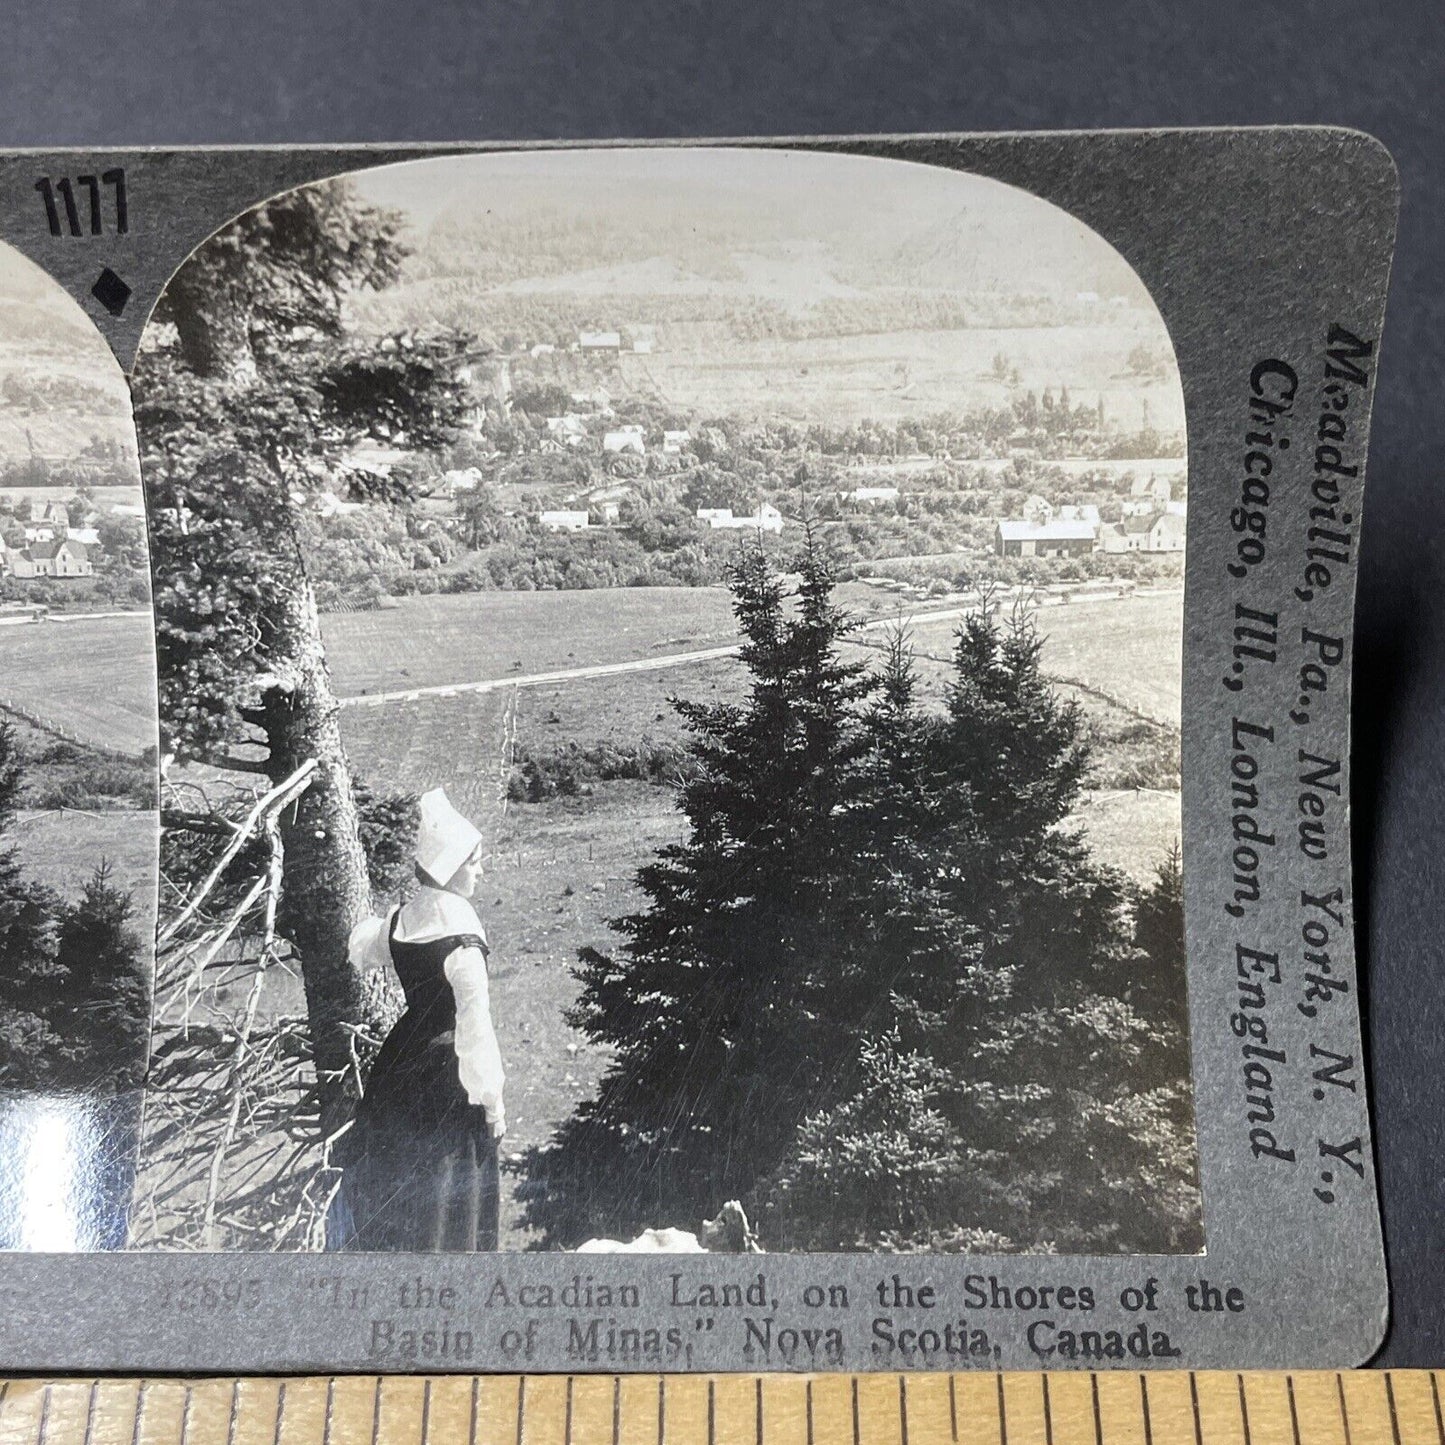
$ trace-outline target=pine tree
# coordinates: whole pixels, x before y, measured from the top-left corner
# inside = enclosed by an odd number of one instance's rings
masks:
[[[343,320],[348,297],[395,281],[403,255],[399,215],[368,205],[344,182],[290,191],[245,214],[199,248],[168,284],[131,381],[150,525],[161,722],[166,749],[178,758],[261,774],[278,784],[308,760],[318,765],[307,790],[281,820],[286,869],[277,925],[299,957],[314,1053],[331,1123],[346,1107],[333,1082],[344,1077],[350,1054],[350,1028],[364,1013],[362,979],[347,958],[347,936],[371,905],[366,850],[302,542],[305,500],[323,488],[381,493],[388,483],[347,467],[347,452],[362,443],[434,448],[450,441],[467,405],[464,337],[398,335],[350,345]]]
[[[1083,839],[1066,824],[1089,768],[1080,712],[1059,699],[1040,670],[1040,640],[1030,618],[1019,612],[1003,627],[982,611],[960,630],[946,718],[932,721],[916,712],[905,662],[894,654],[875,721],[871,795],[859,814],[874,842],[857,852],[871,864],[856,880],[859,930],[876,948],[860,957],[862,990],[874,996],[873,1023],[856,1092],[811,1115],[790,1154],[756,1193],[760,1227],[775,1244],[822,1249],[877,1247],[953,1249],[1038,1247],[1132,1249],[1187,1247],[1197,1236],[1187,1098],[1178,1074],[1181,1042],[1165,1021],[1145,1017],[1127,1001],[1144,959],[1134,945],[1129,911],[1134,892],[1120,875],[1093,862]]]
[[[569,1021],[615,1051],[597,1097],[562,1131],[557,1148],[535,1161],[546,1187],[534,1192],[531,1216],[557,1243],[663,1219],[695,1219],[748,1188],[786,1146],[838,1061],[829,995],[852,923],[840,826],[865,742],[856,714],[874,686],[862,661],[842,661],[837,651],[851,624],[833,600],[831,568],[811,536],[801,559],[796,599],[789,599],[759,546],[743,551],[730,579],[751,692],[743,704],[676,703],[691,733],[692,774],[679,793],[691,829],[687,841],[664,850],[637,875],[648,907],[612,924],[625,942],[614,955],[584,949],[579,970],[583,991]]]
[[[53,890],[24,876],[15,844],[8,839],[18,812],[23,763],[14,726],[0,719],[0,964],[0,1088],[33,1088],[43,1077],[46,1056],[59,1042],[48,1015],[60,971],[56,959],[61,901]]]

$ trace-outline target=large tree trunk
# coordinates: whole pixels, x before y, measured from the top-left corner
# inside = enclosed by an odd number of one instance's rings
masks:
[[[280,823],[286,863],[276,925],[296,951],[302,973],[315,1063],[322,1086],[323,1127],[329,1130],[344,1122],[354,1097],[345,1082],[352,1057],[350,1026],[362,1018],[361,976],[348,959],[349,932],[370,909],[369,884],[349,769],[342,745],[314,595],[299,564],[290,591],[275,599],[269,646],[278,681],[262,698],[268,776],[279,784],[309,759],[319,764],[313,783]],[[184,359],[196,374],[220,379],[237,391],[247,390],[259,380],[248,309],[231,294],[217,295],[211,275],[186,267],[171,279],[168,294]],[[286,485],[278,476],[277,506],[285,506]]]
[[[280,685],[269,689],[263,700],[264,728],[269,749],[267,770],[274,781],[282,781],[310,758],[319,764],[314,782],[281,820],[286,865],[277,926],[299,955],[318,1076],[331,1082],[323,1088],[324,1124],[333,1126],[343,1120],[352,1096],[342,1080],[352,1060],[350,1026],[362,1017],[361,975],[349,962],[347,947],[350,931],[371,909],[368,877],[354,797],[312,589],[300,576],[292,593],[278,605],[273,651],[285,663]]]
[[[249,386],[257,380],[257,365],[250,337],[250,311],[243,306],[219,304],[209,272],[194,273],[190,267],[182,267],[168,284],[166,294],[184,362],[198,376],[214,378],[242,389]]]

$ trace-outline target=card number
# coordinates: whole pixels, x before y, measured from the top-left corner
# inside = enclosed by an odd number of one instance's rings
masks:
[[[47,176],[36,181],[35,189],[42,197],[50,234],[55,236],[103,235],[109,229],[118,235],[128,232],[128,217],[125,175],[123,168],[114,168],[97,175],[92,174],[54,180]]]

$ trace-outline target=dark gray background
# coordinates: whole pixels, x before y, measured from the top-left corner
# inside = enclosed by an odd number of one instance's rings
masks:
[[[1436,1],[1268,4],[1060,3],[831,3],[556,0],[413,4],[383,0],[287,5],[270,0],[211,7],[152,1],[55,0],[0,12],[0,146],[834,133],[1299,122],[1357,125],[1384,140],[1401,167],[1403,207],[1372,434],[1357,632],[1355,770],[1357,889],[1386,1235],[1394,1296],[1394,1326],[1382,1363],[1445,1364],[1445,998],[1438,857],[1445,852],[1445,558],[1445,492],[1437,482],[1445,340],[1445,183],[1445,12]]]

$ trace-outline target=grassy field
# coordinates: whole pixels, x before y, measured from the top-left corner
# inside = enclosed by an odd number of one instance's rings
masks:
[[[71,487],[0,486],[0,501],[17,502],[26,498],[42,504],[51,501],[68,502],[75,489]],[[104,512],[117,505],[143,506],[143,491],[138,483],[133,486],[100,486],[91,489],[96,506]]]
[[[639,659],[734,641],[729,594],[721,588],[626,588],[590,591],[477,593],[400,599],[399,606],[380,611],[325,616],[322,625],[336,688],[340,696],[497,678],[585,665]]]
[[[1159,325],[1138,319],[1133,327],[1111,315],[1097,325],[898,331],[792,340],[731,338],[722,346],[709,333],[690,339],[684,326],[667,327],[654,354],[618,358],[622,376],[630,392],[656,395],[673,405],[713,414],[775,415],[803,421],[829,421],[843,414],[892,421],[974,406],[1007,404],[1010,389],[990,375],[993,358],[1002,353],[1019,372],[1021,386],[1036,391],[1067,384],[1076,402],[1103,400],[1107,416],[1127,429],[1141,426],[1146,404],[1151,424],[1167,432],[1183,432],[1183,394],[1174,376],[1151,382],[1129,373],[1126,360],[1134,345],[1158,343]]]
[[[47,884],[70,899],[78,896],[102,859],[112,866],[112,882],[134,891],[138,908],[143,908],[148,920],[152,914],[156,880],[159,820],[155,811],[96,812],[20,812],[10,836],[17,846],[19,860],[26,875]]]
[[[502,760],[507,756],[512,714],[517,694],[511,689],[495,693],[424,697],[414,702],[342,709],[341,722],[344,745],[355,769],[376,790],[405,790],[419,793],[443,785],[453,803],[489,833],[495,828],[507,781]]]
[[[1182,592],[1153,596],[1137,596],[1039,609],[1036,622],[1044,640],[1043,669],[1058,681],[1077,684],[1144,716],[1178,729],[1182,714]],[[915,624],[909,629],[916,650],[945,658],[951,653],[957,622]]]
[[[0,701],[24,709],[79,736],[82,740],[137,754],[156,743],[156,702],[152,624],[148,615],[123,616],[0,626]]]

